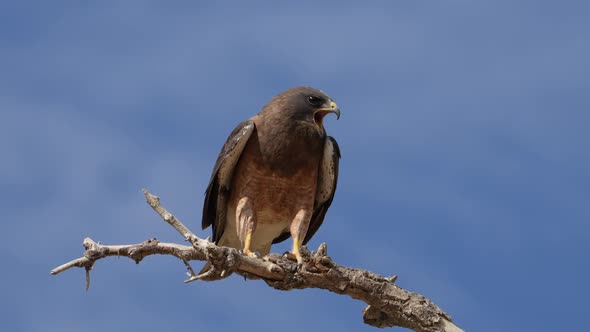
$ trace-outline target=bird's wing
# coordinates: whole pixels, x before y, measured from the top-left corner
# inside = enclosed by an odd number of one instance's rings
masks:
[[[322,224],[327,211],[333,200],[337,184],[338,176],[339,160],[341,156],[339,147],[334,137],[328,136],[325,142],[322,159],[319,167],[317,187],[314,205],[314,210],[303,244],[306,244],[313,236]],[[291,233],[285,232],[275,239],[272,244],[281,242],[289,238]]]
[[[232,132],[226,141],[218,157],[213,170],[209,184],[206,190],[203,208],[202,223],[203,230],[212,224],[212,241],[216,243],[221,237],[224,231],[226,218],[226,209],[227,203],[231,190],[231,183],[235,167],[248,141],[255,129],[254,121],[250,119],[239,124]]]
[[[314,206],[314,210],[307,233],[303,242],[304,245],[312,238],[323,222],[325,215],[333,200],[337,185],[338,178],[339,160],[341,156],[339,147],[334,137],[328,136],[324,147],[324,151],[318,174],[318,184]]]

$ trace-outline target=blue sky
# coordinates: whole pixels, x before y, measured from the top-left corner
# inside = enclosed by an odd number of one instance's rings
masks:
[[[170,329],[248,329],[295,331],[310,326],[348,331],[375,330],[362,323],[360,302],[319,290],[276,292],[260,282],[233,277],[220,282],[184,284],[184,265],[171,257],[150,257],[139,265],[123,258],[97,262],[89,293],[84,292],[84,271],[74,269],[56,277],[48,274],[53,267],[82,254],[81,240],[86,236],[108,244],[140,242],[154,236],[165,241],[180,241],[179,236],[149,209],[140,191],[144,186],[162,198],[164,204],[199,235],[209,235],[199,229],[203,193],[219,149],[234,125],[254,114],[275,94],[291,86],[310,85],[326,91],[342,108],[342,119],[327,118],[327,131],[338,140],[343,154],[338,192],[324,224],[309,245],[315,249],[324,240],[334,261],[388,275],[397,274],[399,286],[428,296],[468,331],[526,331],[581,330],[587,310],[590,239],[590,100],[589,4],[581,1],[450,1],[299,2],[274,6],[262,2],[211,4],[185,1],[3,2],[0,6],[0,145],[0,195],[4,222],[0,253],[4,265],[0,321],[5,331],[116,331]],[[283,253],[289,242],[273,249]]]

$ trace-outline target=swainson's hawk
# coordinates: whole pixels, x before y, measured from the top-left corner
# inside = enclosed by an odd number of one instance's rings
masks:
[[[323,125],[324,116],[334,112],[339,119],[340,111],[335,102],[322,91],[308,87],[297,87],[285,91],[276,96],[255,116],[239,124],[230,135],[217,158],[207,190],[203,210],[202,228],[212,225],[212,240],[219,245],[241,249],[248,255],[258,252],[262,255],[268,254],[272,244],[282,242],[291,236],[293,240],[292,252],[300,265],[302,261],[300,246],[307,243],[318,230],[333,199],[337,183],[340,152],[335,139],[327,135]]]

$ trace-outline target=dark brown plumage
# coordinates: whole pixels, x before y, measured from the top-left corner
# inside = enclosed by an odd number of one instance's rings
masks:
[[[300,245],[307,243],[319,228],[333,199],[336,187],[340,154],[339,148],[335,140],[327,135],[323,125],[324,115],[334,112],[339,118],[340,112],[336,105],[324,92],[308,87],[296,87],[283,92],[276,96],[255,116],[241,123],[233,130],[218,156],[207,190],[203,210],[202,228],[213,226],[213,241],[220,245],[243,249],[247,255],[257,251],[264,255],[269,252],[271,244],[283,241],[289,237],[293,236],[293,254],[301,264]]]

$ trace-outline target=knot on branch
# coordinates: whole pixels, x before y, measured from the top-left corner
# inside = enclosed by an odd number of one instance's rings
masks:
[[[363,312],[363,319],[364,323],[372,326],[380,328],[391,327],[397,326],[396,324],[396,320],[392,317],[388,315],[384,312],[373,306],[369,305],[363,309],[362,314]]]
[[[213,281],[226,278],[238,270],[239,263],[242,256],[240,252],[237,249],[225,247],[219,247],[211,243],[211,245],[207,245],[205,252],[208,263],[204,266],[202,273],[198,274],[192,274],[190,278],[184,282],[190,282],[198,280],[209,281]]]
[[[236,271],[237,266],[238,262],[242,255],[237,249],[225,247],[207,246],[207,257],[213,268],[223,273],[222,277],[226,277],[230,275]]]
[[[161,242],[156,238],[152,238],[145,241],[138,245],[130,247],[128,251],[128,257],[132,259],[138,264],[140,263],[142,259],[146,256],[146,252],[147,252],[153,249]]]
[[[84,257],[86,257],[89,261],[93,263],[95,261],[105,256],[108,250],[107,248],[101,246],[93,240],[88,237],[83,240],[83,245],[86,250],[84,253]]]
[[[334,266],[334,262],[332,261],[331,257],[327,255],[327,243],[321,243],[317,250],[312,254],[311,259],[311,264],[307,267],[307,271],[318,273],[326,273]]]
[[[314,254],[314,256],[321,257],[327,256],[327,244],[324,242],[320,244],[320,245]]]

